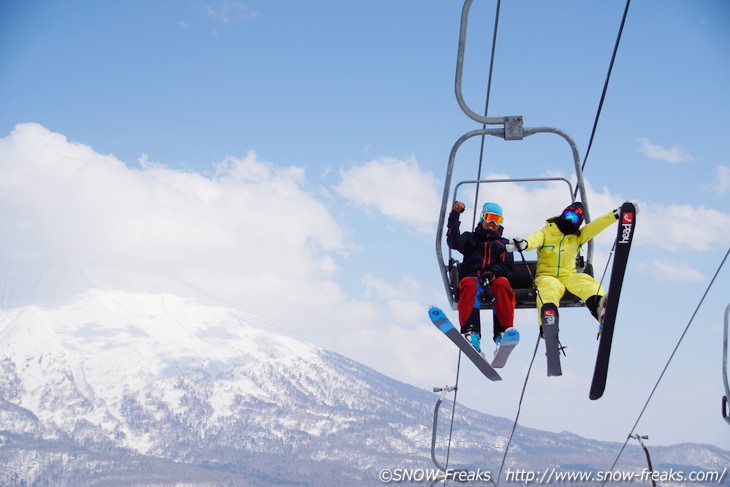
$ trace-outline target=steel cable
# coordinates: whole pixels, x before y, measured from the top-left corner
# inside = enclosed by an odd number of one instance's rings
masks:
[[[729,247],[714,275],[696,307],[692,315],[666,363],[644,405],[638,416],[609,471],[612,472],[619,460],[630,439],[653,397],[668,368],[692,323],[707,295],[712,287],[730,252]],[[604,485],[610,476],[601,484]]]
[[[615,43],[609,67],[603,88],[602,93],[592,129],[590,138],[581,168],[582,173],[584,171],[588,157],[590,152],[597,128],[599,118],[601,113],[613,67],[620,42],[628,11],[630,4],[630,0],[627,0],[623,14],[620,26]],[[573,196],[574,200],[577,193],[577,187]]]

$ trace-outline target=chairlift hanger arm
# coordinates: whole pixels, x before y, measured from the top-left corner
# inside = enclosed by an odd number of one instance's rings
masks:
[[[642,440],[644,439],[648,439],[648,435],[630,434],[629,437],[637,440],[644,451],[650,473],[653,474],[654,470],[653,468],[649,451],[647,447]],[[651,481],[653,487],[657,486],[652,474]]]
[[[434,409],[432,429],[431,457],[434,464],[440,471],[446,472],[447,468],[440,463],[436,457],[436,446],[439,412],[439,408],[447,393],[454,391],[456,387],[445,386],[441,388],[434,387],[433,391],[440,393]]]
[[[467,32],[469,11],[474,0],[466,0],[462,9],[457,57],[457,63],[455,81],[455,92],[458,104],[468,117],[482,124],[489,125],[499,125],[504,123],[505,117],[489,117],[481,115],[472,110],[466,103],[463,97],[462,88],[464,55],[465,51]]]

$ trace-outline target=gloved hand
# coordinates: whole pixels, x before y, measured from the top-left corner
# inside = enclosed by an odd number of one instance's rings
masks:
[[[527,242],[524,240],[519,238],[515,238],[505,245],[505,249],[507,252],[524,251],[527,247]]]
[[[639,205],[637,201],[635,200],[630,200],[626,201],[629,202],[633,204],[635,209],[635,213],[638,214],[639,212]],[[620,216],[620,207],[613,210],[613,214],[617,220]]]
[[[487,280],[487,281],[490,285],[494,280],[496,277],[494,273],[490,271],[485,271],[482,275],[481,277]]]
[[[464,203],[460,202],[461,201],[456,201],[453,206],[452,208],[453,210],[454,211],[458,213],[462,213],[465,211],[465,207]]]

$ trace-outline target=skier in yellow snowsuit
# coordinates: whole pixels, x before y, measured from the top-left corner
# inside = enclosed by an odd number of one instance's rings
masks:
[[[560,216],[547,219],[546,226],[523,239],[515,239],[506,246],[507,251],[537,250],[537,265],[535,283],[538,289],[537,303],[538,321],[540,321],[540,312],[543,304],[552,303],[557,307],[566,289],[585,302],[592,315],[600,322],[604,313],[606,292],[600,283],[588,274],[576,272],[576,260],[580,247],[616,221],[620,213],[619,209],[613,210],[580,228],[584,220],[584,207],[579,201],[567,206]]]

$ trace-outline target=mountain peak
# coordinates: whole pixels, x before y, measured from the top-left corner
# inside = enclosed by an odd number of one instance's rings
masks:
[[[66,485],[98,485],[89,480],[100,472],[120,485],[196,486],[289,485],[294,477],[304,485],[374,485],[379,468],[428,468],[433,395],[398,382],[343,357],[272,329],[258,318],[211,301],[167,293],[90,289],[57,306],[32,305],[0,310],[0,375],[0,455],[0,483],[46,484],[63,472]],[[581,458],[590,447],[596,464],[610,463],[612,452],[605,444],[519,428],[513,443],[511,465],[536,468]],[[512,423],[461,408],[455,424],[454,444],[459,450],[459,459],[480,468],[496,468]],[[638,450],[628,464],[641,470],[643,456]],[[716,448],[713,458],[726,464],[730,456]],[[437,455],[445,456],[441,435]],[[38,468],[26,469],[30,461]]]

